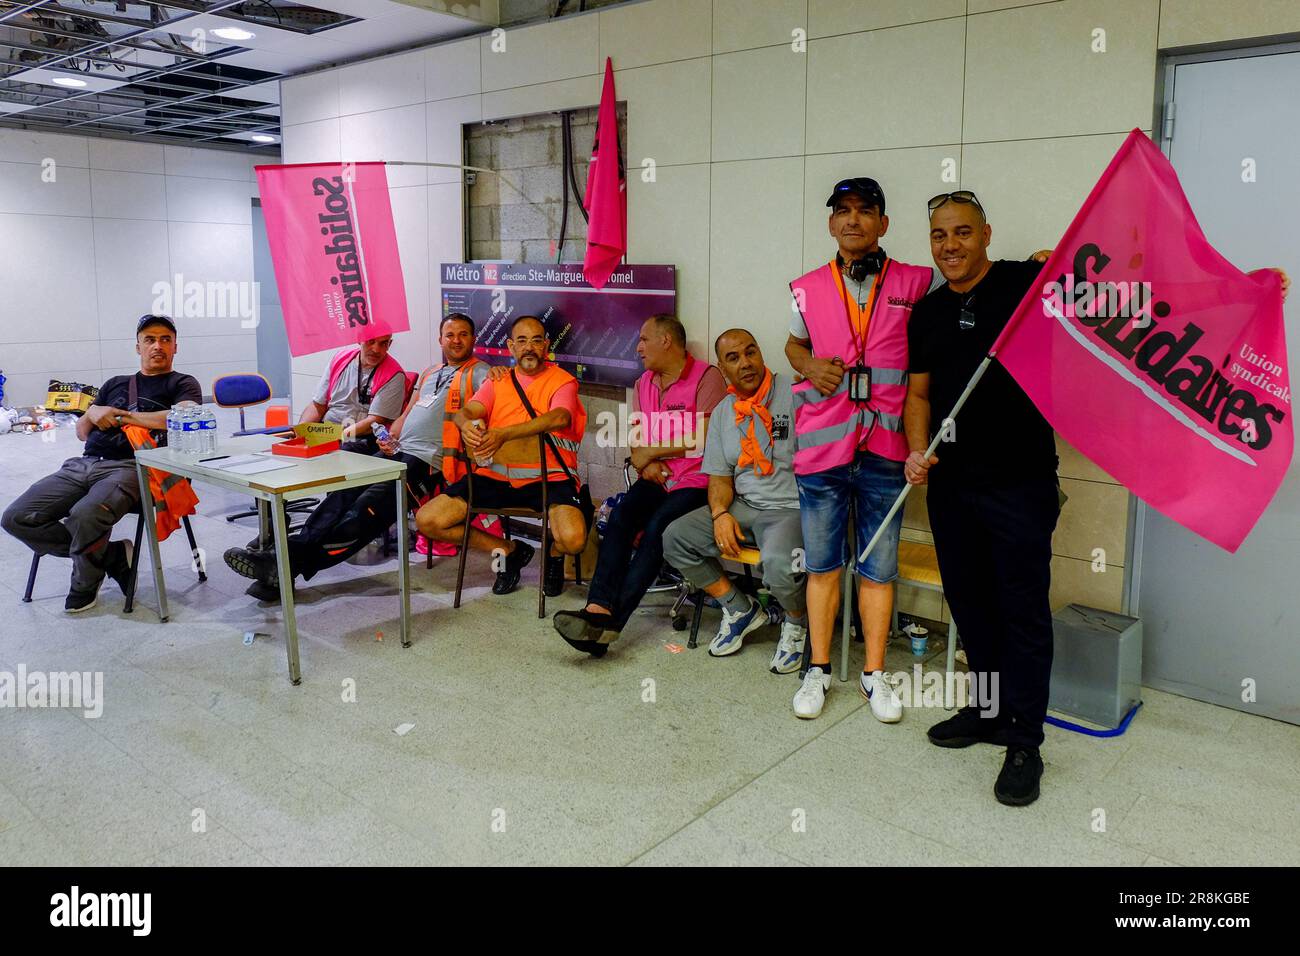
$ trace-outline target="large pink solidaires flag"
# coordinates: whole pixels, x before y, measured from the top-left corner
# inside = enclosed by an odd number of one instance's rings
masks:
[[[1040,274],[1040,284],[1027,294],[992,350],[1052,425],[1069,442],[1152,507],[1229,552],[1235,552],[1274,496],[1292,460],[1294,433],[1279,276],[1269,269],[1243,274],[1210,246],[1196,221],[1170,163],[1146,136],[1135,129],[1115,155]]]
[[[272,259],[291,352],[296,357],[409,330],[409,319],[384,163],[370,162],[257,166],[256,171]]]

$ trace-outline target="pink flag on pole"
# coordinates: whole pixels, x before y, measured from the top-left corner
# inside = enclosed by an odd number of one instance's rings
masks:
[[[1268,269],[1243,274],[1209,244],[1196,221],[1171,164],[1146,136],[1135,128],[1117,152],[992,349],[1050,423],[1069,442],[1152,507],[1229,552],[1235,552],[1273,498],[1292,460],[1294,432],[1279,275]]]
[[[583,272],[586,279],[596,289],[602,289],[625,255],[627,244],[626,180],[621,150],[619,144],[614,80],[611,60],[607,57],[603,87],[594,142],[588,174],[584,204],[589,216],[587,243]]]
[[[268,238],[291,354],[300,356],[410,329],[407,305],[384,163],[369,162],[257,166],[256,170]]]

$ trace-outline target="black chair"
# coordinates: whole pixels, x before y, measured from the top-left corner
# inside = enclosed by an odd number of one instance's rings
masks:
[[[542,480],[542,506],[540,510],[521,508],[502,509],[498,508],[477,508],[474,504],[475,480],[472,467],[467,474],[466,515],[458,559],[457,581],[453,608],[460,608],[471,523],[479,514],[491,514],[502,518],[505,523],[506,540],[510,540],[509,517],[516,517],[538,519],[540,526],[540,553],[542,557],[538,588],[538,619],[545,619],[545,561],[549,555],[550,541],[549,523],[547,519],[549,508],[549,481]],[[539,454],[538,461],[545,462],[547,453],[543,436],[538,435]],[[431,555],[425,562],[431,565]]]
[[[124,613],[132,613],[134,597],[139,568],[142,558],[142,547],[144,523],[144,516],[142,510],[138,508],[134,512],[137,516],[137,520],[134,539],[134,550],[130,570],[128,587],[125,596]],[[207,582],[203,557],[197,545],[188,516],[182,518],[182,525],[187,537],[192,557],[192,565],[197,571],[199,581]],[[34,552],[25,591],[21,600],[26,603],[30,603],[38,568],[42,555]]]

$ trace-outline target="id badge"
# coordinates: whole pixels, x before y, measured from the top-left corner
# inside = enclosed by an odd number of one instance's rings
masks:
[[[437,398],[436,393],[421,398],[417,403],[418,406],[424,408],[430,408],[435,402]]]
[[[849,396],[852,401],[859,403],[868,403],[871,399],[871,379],[870,368],[862,365],[855,365],[849,371]]]

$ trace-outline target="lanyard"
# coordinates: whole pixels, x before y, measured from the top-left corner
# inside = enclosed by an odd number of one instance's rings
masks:
[[[853,347],[857,354],[857,364],[865,364],[865,357],[869,326],[890,262],[887,258],[875,278],[865,308],[859,306],[848,297],[846,285],[836,262],[830,263],[831,271],[845,309],[846,319],[848,323]]]
[[[358,396],[359,402],[367,405],[371,402],[370,386],[377,371],[378,365],[371,370],[370,374],[363,383],[362,378],[362,370],[361,353],[359,350],[358,355]]]

